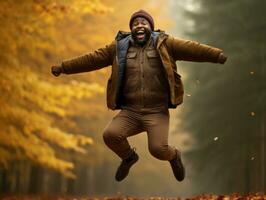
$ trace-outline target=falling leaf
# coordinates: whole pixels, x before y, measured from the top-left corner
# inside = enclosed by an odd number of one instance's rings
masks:
[[[187,97],[191,97],[191,94],[186,94]]]
[[[220,138],[216,137],[215,136],[214,141],[216,141]]]

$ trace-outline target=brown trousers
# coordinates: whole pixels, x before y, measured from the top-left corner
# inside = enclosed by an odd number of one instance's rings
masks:
[[[136,111],[125,109],[123,109],[116,115],[106,127],[103,134],[103,138],[106,145],[113,151],[122,159],[125,159],[129,157],[133,151],[128,142],[127,137],[129,137],[145,131],[147,132],[148,140],[148,147],[151,154],[158,159],[163,160],[172,160],[176,155],[176,149],[168,145],[169,118],[169,113],[168,109],[163,110],[158,112],[142,111]]]

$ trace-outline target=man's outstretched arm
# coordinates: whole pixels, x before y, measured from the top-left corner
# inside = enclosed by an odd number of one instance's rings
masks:
[[[224,64],[227,59],[226,55],[225,57],[222,50],[217,48],[213,47],[193,41],[187,40],[179,39],[169,36],[166,41],[166,44],[170,52],[175,60],[193,61],[196,62],[211,62]]]
[[[57,66],[52,66],[51,71],[55,76],[59,76],[61,73],[70,74],[85,72],[87,72],[97,70],[108,66],[112,64],[113,58],[115,51],[115,42],[114,42],[109,45],[108,44],[105,48],[101,48],[93,52],[71,59],[63,61],[61,65]]]

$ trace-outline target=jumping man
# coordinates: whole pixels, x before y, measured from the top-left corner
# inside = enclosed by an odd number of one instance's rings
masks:
[[[112,72],[107,85],[107,107],[113,110],[120,109],[121,111],[112,119],[103,132],[103,138],[106,145],[121,158],[122,162],[118,168],[115,177],[116,181],[121,181],[127,176],[132,165],[136,163],[139,158],[134,148],[129,145],[127,137],[132,136],[145,131],[148,137],[148,147],[151,154],[156,158],[162,160],[169,161],[174,175],[178,181],[182,181],[185,176],[185,170],[182,163],[180,151],[176,148],[168,145],[169,115],[169,108],[175,108],[183,102],[183,97],[184,91],[180,75],[177,72],[176,61],[179,60],[201,62],[225,63],[227,57],[223,55],[222,50],[192,41],[175,38],[159,30],[154,31],[154,21],[150,14],[141,9],[132,15],[129,22],[130,32],[125,32],[119,31],[114,41],[110,44],[93,52],[69,60],[63,61],[60,66],[52,66],[51,71],[56,77],[62,73],[69,74],[88,72],[112,65]]]

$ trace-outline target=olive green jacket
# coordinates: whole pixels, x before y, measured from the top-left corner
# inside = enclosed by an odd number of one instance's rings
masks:
[[[181,77],[177,72],[176,60],[200,62],[210,62],[217,63],[219,55],[223,50],[196,42],[192,41],[175,38],[164,33],[161,30],[156,42],[156,46],[164,67],[167,78],[168,76],[169,90],[169,108],[175,108],[183,102],[184,89]],[[87,72],[100,69],[112,65],[112,72],[107,85],[107,107],[113,110],[120,109],[118,98],[118,85],[119,69],[117,51],[117,39],[104,48],[101,48],[93,52],[68,60],[62,62],[63,73],[69,74]],[[120,34],[131,34],[124,32],[120,32]]]

